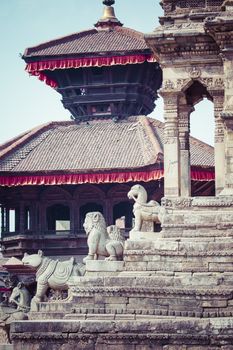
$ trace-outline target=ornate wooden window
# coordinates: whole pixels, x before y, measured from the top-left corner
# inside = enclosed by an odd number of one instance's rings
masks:
[[[69,206],[61,204],[54,204],[54,205],[47,207],[46,214],[47,227],[48,231],[56,232],[61,231],[65,233],[69,232],[70,230],[70,210]]]

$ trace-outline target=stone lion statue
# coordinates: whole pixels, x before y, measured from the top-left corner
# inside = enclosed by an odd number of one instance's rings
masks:
[[[55,290],[68,290],[68,283],[71,277],[76,276],[82,276],[84,273],[84,265],[76,263],[73,257],[66,261],[53,260],[43,255],[43,251],[39,250],[37,254],[28,255],[26,252],[22,260],[23,264],[31,267],[36,270],[36,275],[37,287],[36,294],[32,300],[32,303],[36,302],[36,303],[40,302],[45,295],[49,287]]]
[[[106,257],[105,260],[112,260],[110,261],[122,260],[123,256],[124,246],[124,238],[121,233],[119,228],[114,225],[108,227],[107,229],[105,220],[103,216],[100,212],[91,212],[86,215],[84,225],[83,225],[87,235],[87,242],[89,250],[88,252],[88,256],[83,259],[84,264],[88,260],[98,260],[99,256],[103,256]]]
[[[162,221],[164,213],[164,208],[161,207],[159,203],[155,201],[151,201],[147,202],[148,196],[147,198],[147,193],[144,187],[138,184],[133,186],[132,186],[129,192],[128,193],[128,197],[129,199],[133,199],[135,202],[133,208],[133,213],[135,217],[135,225],[132,231],[141,231],[143,221],[149,221],[157,223],[162,223]]]

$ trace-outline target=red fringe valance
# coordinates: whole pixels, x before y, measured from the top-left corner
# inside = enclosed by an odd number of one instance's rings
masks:
[[[191,180],[196,181],[214,181],[215,179],[215,173],[214,171],[202,170],[191,170]]]
[[[20,176],[0,176],[0,186],[6,186],[10,187],[13,186],[36,185],[53,185],[76,184],[80,184],[89,183],[93,184],[110,183],[115,183],[138,182],[148,182],[154,180],[158,180],[163,178],[164,174],[163,170],[153,170],[155,171],[128,172],[122,173],[84,174],[51,175],[42,175]],[[192,180],[201,181],[212,181],[215,179],[214,172],[206,171],[191,171],[191,176]]]
[[[83,67],[97,67],[118,65],[137,64],[144,63],[145,61],[150,62],[157,62],[153,55],[130,55],[128,56],[122,56],[100,57],[85,58],[71,59],[55,60],[41,61],[36,62],[28,63],[26,67],[26,71],[31,75],[38,76],[40,80],[45,82],[48,85],[54,88],[58,86],[57,82],[48,78],[42,71],[48,70],[52,71],[56,69],[68,69],[75,68],[75,69]]]

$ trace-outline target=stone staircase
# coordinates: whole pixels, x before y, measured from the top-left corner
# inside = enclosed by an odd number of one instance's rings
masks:
[[[154,349],[161,350],[233,350],[233,246],[232,235],[233,210],[229,205],[229,198],[224,202],[222,198],[218,202],[214,199],[199,199],[172,201],[166,203],[166,215],[161,233],[139,232],[132,232],[125,245],[124,261],[88,261],[86,266],[87,270],[85,277],[75,277],[70,282],[70,298],[66,301],[61,302],[39,303],[37,312],[31,313],[29,322],[19,322],[12,327],[12,335],[16,350],[21,349],[19,344],[24,344],[24,350],[35,349],[29,346],[36,342],[49,344],[51,350],[69,350],[74,349],[74,344],[78,344],[77,349],[138,350]],[[38,334],[40,329],[40,339]]]

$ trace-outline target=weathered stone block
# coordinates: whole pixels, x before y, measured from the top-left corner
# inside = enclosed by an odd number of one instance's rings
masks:
[[[182,271],[187,272],[208,272],[208,263],[200,262],[201,263],[194,262],[190,262],[184,261],[182,264]]]
[[[190,253],[195,251],[196,252],[205,252],[209,249],[208,248],[209,243],[207,242],[202,242],[200,243],[196,241],[191,241],[193,242],[180,242],[179,245],[179,251],[181,252],[185,251]]]
[[[81,286],[79,285],[88,286],[102,286],[104,282],[104,278],[103,277],[99,277],[95,276],[96,277],[88,276],[89,277],[83,276],[85,277],[73,277],[72,279],[72,283],[69,284],[72,285],[76,285]]]
[[[107,303],[106,302],[105,306],[107,309],[116,310],[117,310],[117,314],[118,312],[119,314],[124,312],[127,308],[127,304],[121,303],[123,304],[119,303],[118,304],[116,303],[111,303],[113,304]]]
[[[230,318],[217,318],[209,319],[210,330],[213,335],[219,335],[221,331],[221,335],[230,335],[232,336],[233,323],[233,319],[232,317]]]
[[[231,263],[209,263],[209,271],[214,271],[218,272],[231,271],[233,272],[233,264]]]
[[[215,308],[222,307],[226,307],[227,305],[227,300],[218,300],[212,299],[210,300],[205,300],[201,302],[203,303],[201,303],[203,307],[208,308],[212,308],[213,306],[213,308],[217,307]]]
[[[114,261],[96,260],[88,260],[86,263],[86,271],[89,272],[89,271],[92,272],[114,272],[123,271],[124,269],[124,262],[122,261]]]
[[[125,268],[129,271],[142,271],[147,270],[148,263],[146,262],[125,262]]]
[[[95,319],[95,322],[87,320],[85,321],[81,321],[80,324],[80,332],[89,333],[100,333],[107,332],[105,333],[112,332],[115,328],[115,324],[112,322],[104,321],[102,320],[97,322]]]
[[[172,277],[152,276],[150,278],[146,277],[145,278],[141,277],[136,278],[134,285],[143,287],[145,286],[149,287],[158,286],[172,286],[173,284],[173,275]]]
[[[147,261],[145,262],[152,261],[159,261],[161,260],[161,256],[156,254],[151,255],[147,254],[149,255],[145,255],[142,257],[142,261]]]
[[[201,273],[194,273],[193,276],[192,281],[192,285],[200,285],[209,287],[218,285],[219,283],[219,277],[220,279],[218,272],[217,274],[209,272],[205,272]]]
[[[121,297],[115,296],[117,297],[105,297],[105,302],[108,304],[124,304],[128,303],[128,298],[126,297]]]
[[[187,346],[185,345],[165,345],[164,347],[163,345],[163,350],[187,350]]]
[[[112,344],[106,343],[104,344],[99,344],[96,348],[95,350],[101,350],[105,349],[108,350],[135,350],[135,345],[133,344]]]
[[[131,297],[133,298],[129,298],[128,308],[140,309],[149,308],[155,308],[155,307],[158,303],[157,299],[147,298],[137,298]]]
[[[129,234],[129,239],[132,240],[142,240],[151,241],[155,239],[161,238],[162,237],[160,233],[156,232],[147,232],[131,231]]]
[[[146,345],[136,345],[136,346],[135,350],[150,350],[152,349],[152,345],[148,344],[149,345],[144,344]],[[155,350],[163,350],[163,346],[161,345],[154,345],[153,348]]]
[[[151,248],[151,241],[141,240],[135,241],[137,240],[131,241],[133,240],[127,240],[125,243],[125,251],[130,250],[150,250]]]
[[[178,251],[178,247],[179,243],[175,241],[163,240],[157,240],[152,242],[154,249],[162,251],[164,250],[167,251]]]
[[[176,272],[174,276],[174,285],[176,286],[180,286],[180,285],[182,286],[191,285],[192,278],[192,274],[189,272]]]
[[[134,276],[129,276],[125,277],[124,273],[120,274],[116,277],[106,277],[104,280],[104,286],[108,287],[109,286],[132,286],[134,284],[136,277],[134,272],[133,275]]]
[[[182,263],[170,262],[148,262],[148,264],[147,269],[150,270],[159,271],[157,270],[176,271],[182,271]]]

